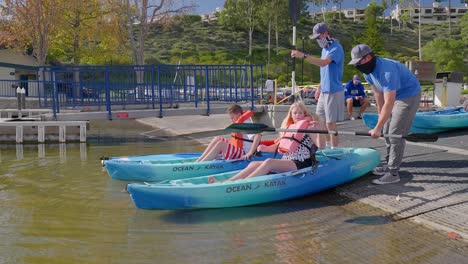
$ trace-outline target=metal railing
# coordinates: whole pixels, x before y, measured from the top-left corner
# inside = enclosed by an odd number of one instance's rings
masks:
[[[263,65],[132,65],[128,66],[75,66],[53,67],[37,67],[38,80],[0,80],[0,97],[16,97],[16,86],[27,86],[28,97],[37,97],[41,108],[51,108],[55,114],[60,112],[60,108],[76,108],[90,106],[96,106],[107,111],[111,115],[112,107],[118,105],[145,105],[150,108],[162,110],[165,106],[180,103],[187,103],[196,108],[202,103],[209,110],[211,102],[250,102],[252,109],[255,102],[263,98]]]

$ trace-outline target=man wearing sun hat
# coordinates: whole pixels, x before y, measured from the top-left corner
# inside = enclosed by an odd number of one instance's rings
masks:
[[[373,138],[379,138],[382,134],[407,135],[419,106],[421,89],[420,84],[416,77],[409,69],[399,62],[394,60],[384,58],[376,57],[369,46],[365,44],[359,44],[352,49],[351,54],[352,60],[348,63],[355,66],[357,70],[361,71],[364,75],[365,80],[369,83],[374,93],[379,115],[377,124],[369,132]],[[373,170],[373,173],[382,177],[373,181],[376,184],[383,184],[394,183],[400,181],[399,172],[405,148],[405,139],[393,138],[385,137],[386,147],[386,164]]]
[[[327,24],[323,23],[317,23],[313,29],[313,34],[309,37],[316,40],[318,44],[322,49],[321,58],[316,58],[297,50],[292,50],[291,57],[301,58],[314,65],[320,67],[320,83],[319,87],[315,93],[317,99],[318,99],[316,112],[326,123],[327,130],[337,131],[336,122],[344,120],[344,92],[342,84],[342,79],[344,64],[344,52],[340,43],[331,36]],[[331,148],[338,147],[338,136],[329,134]]]

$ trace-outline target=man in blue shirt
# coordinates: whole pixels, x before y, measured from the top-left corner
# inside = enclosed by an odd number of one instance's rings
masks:
[[[293,50],[290,56],[304,59],[306,61],[320,67],[320,84],[315,93],[315,98],[318,99],[316,112],[326,123],[327,130],[337,131],[337,127],[336,122],[344,120],[344,91],[342,85],[342,79],[344,64],[344,52],[340,43],[331,36],[328,26],[324,23],[317,23],[313,29],[313,35],[310,36],[311,39],[316,39],[317,43],[322,49],[321,58],[312,57],[298,50]],[[329,139],[332,148],[339,146],[338,136],[330,134]]]
[[[370,101],[366,97],[365,91],[358,74],[354,75],[352,80],[347,83],[345,87],[345,98],[347,109],[348,114],[350,120],[354,120],[353,113],[353,107],[360,107],[359,113],[357,117],[358,119],[362,119],[361,115],[366,109]]]
[[[421,90],[419,82],[414,74],[406,67],[402,64],[396,61],[384,58],[376,57],[369,46],[365,44],[359,44],[352,49],[351,54],[352,59],[349,64],[354,65],[360,72],[364,73],[364,77],[369,84],[374,92],[379,115],[377,123],[369,132],[373,138],[378,138],[383,134],[392,134],[406,136],[409,132],[410,128],[419,106]],[[399,172],[404,152],[405,142],[404,138],[391,138],[385,137],[386,147],[386,164],[373,170],[374,174],[384,176],[372,182],[376,184],[383,184],[394,183],[400,181]]]

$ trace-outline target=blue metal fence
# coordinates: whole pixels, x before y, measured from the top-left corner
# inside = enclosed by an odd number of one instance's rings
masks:
[[[153,109],[162,108],[167,104],[188,103],[197,108],[202,101],[209,112],[210,102],[250,102],[252,107],[256,101],[262,98],[263,92],[263,65],[131,65],[129,66],[76,66],[54,67],[37,67],[38,80],[20,82],[28,82],[29,97],[38,97],[40,107],[52,108],[56,114],[64,107],[74,107],[95,106],[104,107],[110,114],[114,105],[146,105]],[[18,81],[12,80],[0,80],[0,97],[15,97]]]

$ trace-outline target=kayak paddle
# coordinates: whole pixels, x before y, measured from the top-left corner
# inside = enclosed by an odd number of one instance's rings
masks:
[[[293,132],[310,133],[329,134],[338,135],[343,134],[359,136],[371,136],[369,132],[349,131],[314,130],[308,129],[287,129],[268,127],[267,125],[258,123],[236,123],[229,126],[224,129],[226,130],[239,133],[250,133],[273,132]],[[412,142],[434,142],[438,140],[438,136],[435,134],[411,133],[405,136],[390,134],[383,134],[382,137],[404,138],[405,139]]]

